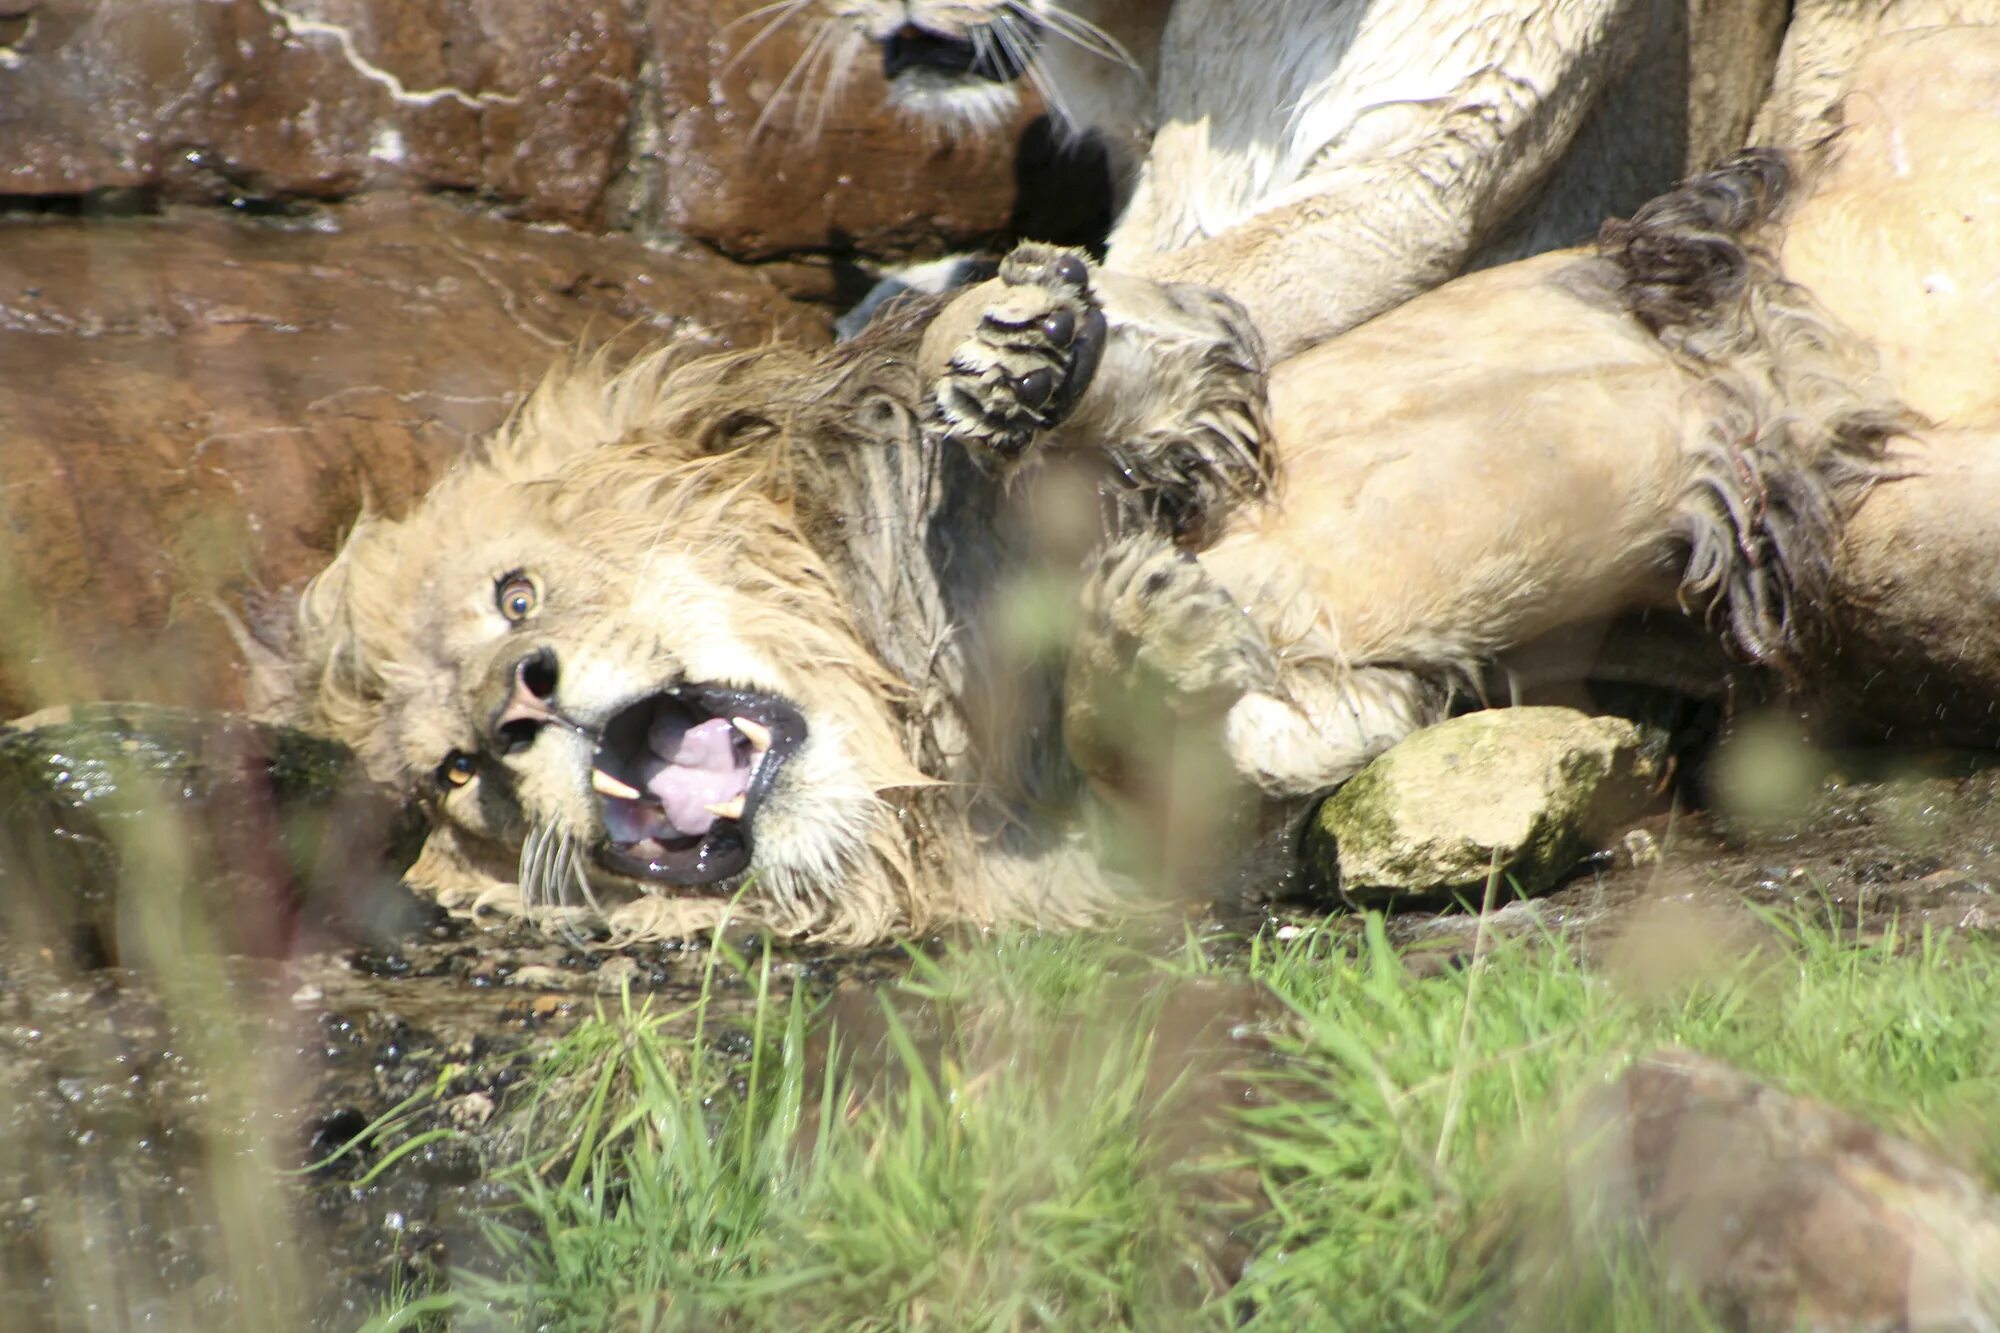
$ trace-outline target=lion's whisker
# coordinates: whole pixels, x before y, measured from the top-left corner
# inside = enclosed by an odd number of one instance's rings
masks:
[[[746,42],[732,53],[718,71],[718,77],[727,75],[771,36],[798,16],[813,0],[776,0],[776,3],[761,6],[741,16],[721,29],[717,36],[723,36],[738,25],[777,11],[776,15]]]
[[[832,25],[823,21],[814,31],[801,52],[783,78],[752,125],[750,132],[752,139],[760,136],[767,127],[774,112],[789,96],[793,98],[795,113],[797,108],[796,95],[792,89],[796,82],[803,88],[802,75],[806,74],[826,47],[830,37]]]
[[[837,35],[837,45],[831,49],[826,78],[823,84],[819,109],[812,132],[813,141],[817,141],[832,110],[846,90],[854,65],[854,55],[866,45],[858,32],[843,29]]]
[[[1109,60],[1135,73],[1141,72],[1139,64],[1123,44],[1102,27],[1052,2],[1039,17],[1044,26],[1087,53]],[[1018,10],[1018,6],[1010,4],[1010,10]]]
[[[812,70],[802,84],[798,100],[801,107],[811,98],[813,105],[813,114],[805,133],[806,142],[816,144],[824,128],[830,108],[829,99],[832,88],[836,54],[841,46],[841,33],[832,23],[825,26],[828,38],[815,55]],[[816,97],[810,93],[815,82],[819,85]]]
[[[1049,111],[1062,123],[1073,124],[1073,119],[1059,90],[1035,60],[1029,42],[1009,25],[996,24],[994,30],[1005,46],[1012,60],[1021,67],[1025,76]]]
[[[530,827],[524,838],[517,874],[523,916],[532,920],[536,904],[536,885],[540,872],[540,865],[545,845],[545,826],[537,824]]]
[[[570,875],[578,889],[583,900],[598,918],[603,919],[605,914],[595,895],[590,883],[586,861],[586,853],[581,840],[572,836],[565,838],[565,847]]]

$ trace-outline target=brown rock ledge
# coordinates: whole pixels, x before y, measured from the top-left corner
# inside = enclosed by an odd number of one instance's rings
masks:
[[[444,458],[495,424],[568,346],[619,338],[633,347],[672,335],[737,346],[773,336],[825,337],[821,320],[784,300],[764,278],[714,257],[661,253],[634,242],[493,222],[437,203],[382,200],[326,217],[278,223],[208,213],[112,221],[17,221],[0,225],[0,612],[0,716],[49,702],[124,697],[218,708],[243,703],[243,664],[210,600],[256,614],[323,564],[367,491],[392,510],[426,487]]]

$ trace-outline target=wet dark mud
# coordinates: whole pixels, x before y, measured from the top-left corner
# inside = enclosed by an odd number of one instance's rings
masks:
[[[266,1311],[273,1327],[350,1328],[442,1267],[495,1264],[481,1221],[506,1208],[512,1188],[495,1170],[522,1146],[511,1139],[522,1078],[536,1052],[586,1014],[631,992],[671,1011],[710,994],[709,1030],[729,1042],[727,1019],[755,1002],[750,986],[702,945],[611,949],[448,919],[398,886],[414,844],[407,814],[362,784],[338,752],[302,736],[198,714],[104,707],[0,738],[0,1291],[10,1327],[202,1327],[219,1312]],[[1642,820],[1549,897],[1502,906],[1490,924],[1603,943],[1644,931],[1660,903],[1744,913],[1757,906],[1824,913],[1861,932],[1928,926],[1988,931],[2000,925],[2000,770],[1962,757],[1861,755],[1820,760],[1786,807],[1747,814],[1669,810]],[[894,1073],[867,1065],[883,984],[904,972],[907,950],[811,951],[774,942],[773,988],[807,987],[843,1029],[861,1087]],[[1164,1008],[1166,1067],[1213,1063],[1216,1106],[1241,1098],[1234,1074],[1270,1013],[1224,974],[1176,991]],[[1213,909],[1121,930],[1130,943],[1172,950],[1192,934],[1224,961],[1247,931],[1293,932],[1323,921],[1324,904],[1292,902],[1251,911]],[[1474,918],[1453,905],[1429,905],[1394,916],[1390,935],[1416,964],[1459,957],[1473,944]],[[948,1021],[904,1014],[927,1048],[953,1040]],[[1220,1236],[1213,1252],[1223,1282],[1241,1245]]]

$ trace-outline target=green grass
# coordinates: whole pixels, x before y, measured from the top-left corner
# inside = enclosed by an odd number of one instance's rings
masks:
[[[1855,940],[1825,923],[1770,921],[1758,947],[1725,949],[1673,985],[1624,985],[1549,938],[1483,941],[1472,959],[1421,977],[1404,965],[1373,918],[1363,933],[1307,931],[1287,943],[1262,938],[1218,963],[1194,946],[1146,955],[1096,936],[1002,936],[918,959],[909,978],[873,1003],[826,1013],[769,981],[769,958],[738,960],[759,988],[751,1025],[720,1043],[702,1008],[670,1014],[627,999],[554,1046],[537,1072],[509,1174],[521,1203],[495,1223],[500,1275],[449,1274],[449,1289],[408,1304],[405,1316],[452,1311],[459,1327],[884,1329],[1165,1328],[1701,1327],[1702,1313],[1650,1273],[1644,1254],[1558,1247],[1559,1268],[1509,1229],[1553,1211],[1564,1108],[1638,1054],[1670,1043],[1705,1051],[1949,1151],[1991,1180],[2000,1174],[2000,1038],[1990,1000],[2000,948],[1976,937]]]

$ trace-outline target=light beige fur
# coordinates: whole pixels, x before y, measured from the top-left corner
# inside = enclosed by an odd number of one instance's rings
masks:
[[[1068,0],[802,0],[780,9],[778,23],[813,3],[845,31],[820,34],[842,52],[828,62],[881,58],[852,39],[857,32],[878,45],[912,29],[1011,49],[1060,121],[1111,145],[1122,177],[1122,211],[1110,238],[1107,265],[1158,279],[1215,286],[1247,306],[1276,358],[1315,344],[1462,271],[1579,242],[1606,216],[1627,211],[1737,145],[1766,86],[1785,5],[1776,0],[1537,0]],[[896,79],[893,94],[917,116],[975,124],[1000,121],[1013,85],[970,76],[952,81],[919,69]]]
[[[1840,105],[1848,91],[1851,79],[1867,54],[1897,34],[1928,28],[1980,26],[2000,22],[2000,9],[1990,0],[1796,0],[1766,102],[1757,115],[1751,141],[1785,149],[1806,148],[1821,139],[1843,114]]]
[[[876,940],[944,920],[1080,920],[1101,905],[1104,886],[1077,850],[1025,834],[980,775],[965,681],[978,675],[936,581],[908,563],[941,504],[932,460],[909,447],[920,388],[908,337],[861,342],[835,358],[782,348],[690,360],[662,350],[613,375],[600,359],[559,368],[494,440],[457,464],[406,517],[365,516],[301,601],[299,719],[354,746],[375,777],[419,798],[434,828],[408,879],[452,908],[522,910],[561,920],[590,900],[621,936],[682,936],[714,925],[727,912],[789,932],[842,941]],[[583,736],[545,726],[524,752],[510,752],[492,733],[516,661],[545,646],[562,661],[556,703],[584,726],[598,726],[625,701],[663,686],[702,680],[782,695],[809,718],[810,734],[757,816],[757,848],[751,873],[695,892],[658,892],[600,867],[590,854],[603,835],[590,784],[591,746]],[[514,625],[496,609],[495,587],[516,572],[534,581],[541,603],[529,620]],[[452,786],[443,770],[456,755],[472,762],[471,781]],[[969,541],[963,574],[978,579],[982,552]],[[986,491],[954,499],[976,511]]]
[[[1798,673],[1821,665],[1836,543],[1889,438],[1935,478],[1879,479],[1854,528],[1980,463],[1993,337],[1956,292],[2000,283],[2000,241],[1970,239],[2000,177],[2000,32],[1975,30],[1894,38],[1854,76],[1848,131],[1821,150],[1789,204],[1778,159],[1750,154],[1609,228],[1598,250],[1547,256],[1459,279],[1269,372],[1243,310],[1213,293],[1090,268],[1074,254],[1024,246],[990,283],[950,303],[904,306],[856,342],[816,355],[780,348],[682,361],[660,352],[613,376],[597,361],[561,369],[491,446],[460,464],[409,517],[369,517],[304,599],[301,662],[309,721],[357,746],[378,776],[427,795],[436,830],[411,878],[456,903],[596,896],[622,932],[677,935],[715,922],[727,905],[785,931],[863,941],[943,920],[1076,922],[1132,897],[1118,861],[1212,891],[1217,867],[1262,866],[1303,803],[1474,688],[1481,667],[1513,649],[1624,610],[1683,606],[1749,656]],[[598,865],[587,744],[555,728],[512,748],[491,733],[513,662],[541,645],[562,657],[552,699],[585,724],[662,683],[709,680],[790,698],[811,730],[761,814],[749,873],[696,891],[623,879]],[[518,625],[495,612],[494,587],[514,570],[538,580],[540,609]],[[1954,443],[1907,427],[1898,380],[1919,408],[1966,417]],[[454,752],[473,757],[477,778],[457,788],[435,778]],[[1940,295],[1935,319],[1908,313],[1914,290]]]
[[[1896,741],[2000,745],[2000,387],[2000,26],[1923,27],[1874,43],[1838,97],[1826,95],[1823,76],[1807,80],[1818,119],[1801,133],[1815,139],[1839,127],[1825,168],[1782,247],[1783,262],[1842,322],[1871,332],[1894,391],[1930,425],[1903,442],[1889,461],[1899,478],[1878,487],[1848,529],[1833,593],[1841,629],[1839,657],[1824,675],[1834,711],[1857,714]],[[1974,9],[2000,20],[2000,5],[1830,5],[1835,17],[1859,15],[1870,27]],[[1822,26],[1805,50],[1823,54],[1830,43]]]

